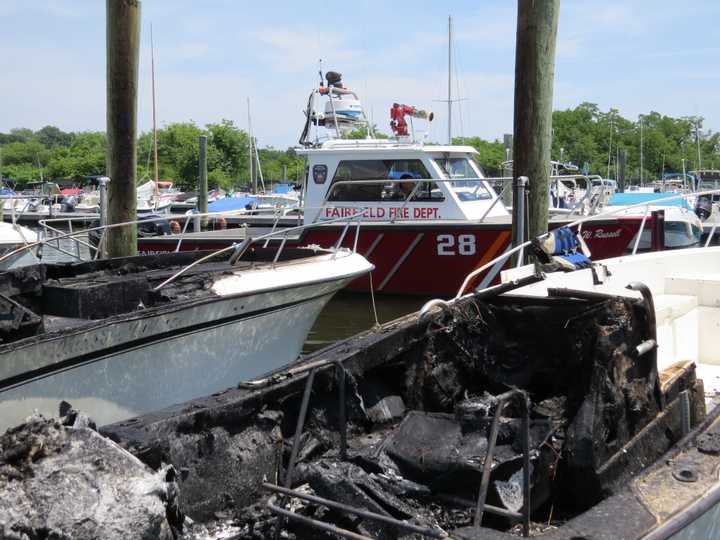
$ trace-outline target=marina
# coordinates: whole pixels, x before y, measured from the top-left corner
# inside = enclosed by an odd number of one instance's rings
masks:
[[[404,25],[387,48],[386,23],[358,14],[351,25],[336,6],[319,21],[285,7],[274,10],[272,31],[253,18],[269,6],[164,6],[162,1],[106,0],[103,14],[89,4],[73,16],[88,23],[82,37],[89,55],[103,34],[104,112],[74,109],[79,131],[7,127],[0,121],[0,225],[0,537],[14,540],[156,538],[167,540],[399,540],[420,539],[677,540],[720,539],[720,177],[720,139],[711,99],[685,88],[665,88],[670,107],[649,84],[639,97],[631,84],[598,85],[586,68],[578,79],[573,63],[604,70],[600,48],[617,56],[612,71],[622,73],[635,47],[652,74],[660,71],[623,20],[648,8],[614,9],[590,0],[584,17],[568,2],[519,0],[509,4],[425,6],[403,1]],[[669,113],[640,112],[636,121],[586,101],[599,92],[635,112],[665,104]],[[35,114],[10,99],[7,113],[18,123]],[[74,90],[91,104],[98,90],[81,78]],[[680,44],[662,44],[667,69],[673,68]],[[709,117],[689,114],[680,101],[701,102]],[[63,86],[55,84],[58,104],[44,115],[63,113]],[[69,39],[53,47],[80,57],[76,42]],[[5,10],[17,26],[27,10],[13,5]],[[589,26],[608,36],[599,47],[595,32],[571,32]],[[708,13],[699,26],[720,12],[699,0]],[[51,12],[36,8],[41,29]],[[234,124],[240,102],[246,128]],[[72,27],[59,1],[55,14]],[[377,15],[381,6],[372,2],[362,9]],[[573,84],[574,107],[563,110]],[[430,86],[442,81],[442,100]],[[382,7],[399,17],[401,6]]]

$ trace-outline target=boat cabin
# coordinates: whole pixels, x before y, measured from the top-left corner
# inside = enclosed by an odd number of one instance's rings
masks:
[[[392,222],[403,221],[460,220],[478,220],[484,217],[508,216],[504,205],[495,203],[498,196],[473,158],[478,152],[470,146],[439,146],[393,140],[350,140],[336,139],[327,141],[316,147],[298,150],[299,154],[307,157],[307,175],[304,217],[307,223],[353,215],[364,208],[363,220]]]

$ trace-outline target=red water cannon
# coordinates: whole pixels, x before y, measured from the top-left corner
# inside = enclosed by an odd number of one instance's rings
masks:
[[[418,109],[412,106],[397,103],[393,103],[390,113],[391,120],[390,125],[395,136],[408,136],[408,125],[405,119],[405,116],[409,116],[415,118],[426,119],[424,120],[432,121],[434,117],[433,113]]]

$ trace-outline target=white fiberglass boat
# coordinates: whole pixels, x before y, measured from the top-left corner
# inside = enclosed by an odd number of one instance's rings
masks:
[[[671,193],[650,193],[634,191],[635,192],[615,193],[606,204],[608,210],[616,210],[620,208],[632,206],[626,212],[622,212],[621,215],[643,216],[647,210],[648,214],[658,210],[664,211],[664,248],[671,249],[691,247],[699,245],[703,230],[703,223],[694,211],[692,206],[686,198],[668,199]],[[641,252],[652,248],[651,231],[646,229],[640,236],[638,248]],[[642,203],[647,203],[646,207],[636,207]],[[637,241],[637,236],[632,241],[633,246]]]
[[[21,251],[17,250],[28,244],[36,242],[38,237],[36,232],[27,228],[14,223],[0,222],[0,259],[0,271],[37,262],[37,249],[32,249]],[[13,253],[10,257],[4,258],[5,254]]]
[[[251,240],[239,246],[211,253],[194,252],[102,260],[71,264],[42,264],[0,273],[0,303],[11,316],[0,322],[0,431],[17,423],[35,410],[51,415],[57,414],[59,400],[66,400],[91,415],[100,424],[117,421],[216,392],[241,381],[295,361],[312,324],[329,299],[351,281],[373,269],[364,257],[346,248],[265,248]]]

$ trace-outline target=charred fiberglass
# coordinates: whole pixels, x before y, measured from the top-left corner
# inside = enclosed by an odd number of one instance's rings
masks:
[[[421,322],[414,314],[386,326],[382,332],[368,332],[326,350],[286,372],[128,424],[106,427],[106,432],[154,467],[169,462],[182,471],[181,502],[188,515],[199,520],[211,519],[216,511],[227,512],[241,532],[239,538],[270,538],[279,527],[284,538],[337,538],[327,527],[344,529],[353,538],[411,538],[414,533],[437,538],[502,538],[526,529],[549,538],[636,538],[655,521],[632,495],[630,484],[683,436],[680,394],[685,396],[685,422],[694,428],[706,418],[703,391],[692,364],[681,366],[669,381],[658,376],[654,351],[639,352],[655,331],[652,311],[643,300],[597,295],[565,296],[545,298],[495,296],[469,297]],[[480,519],[476,507],[480,492],[482,501]],[[611,513],[616,519],[598,519]]]

